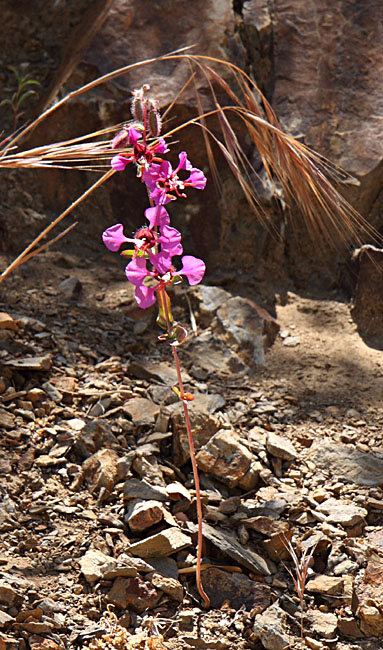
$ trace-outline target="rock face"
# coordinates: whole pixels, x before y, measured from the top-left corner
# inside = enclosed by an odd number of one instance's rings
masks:
[[[357,283],[354,295],[354,301],[351,313],[354,320],[357,325],[359,333],[367,345],[379,350],[383,350],[383,300],[381,288],[381,282],[383,266],[383,250],[372,246],[363,246],[354,253],[358,268],[358,274]]]
[[[371,116],[382,114],[383,102],[377,79],[382,77],[383,55],[380,43],[380,7],[376,2],[373,6],[356,3],[325,1],[277,0],[271,5],[263,0],[251,0],[243,4],[241,20],[242,35],[249,54],[255,77],[268,92],[271,78],[273,85],[272,102],[283,127],[296,136],[304,137],[305,143],[314,148],[360,180],[360,185],[350,185],[347,194],[355,206],[376,225],[382,224],[379,215],[383,199],[381,162],[383,155],[382,123]],[[313,249],[306,234],[297,230],[295,239],[287,232],[287,237],[293,245],[289,262],[295,267],[290,271],[303,282],[311,280],[309,276],[310,268],[318,265],[318,251]],[[334,274],[336,259],[328,260]],[[368,60],[375,61],[372,67]],[[270,72],[265,79],[265,70]]]
[[[383,469],[383,461],[375,455],[360,451],[347,445],[324,440],[321,440],[313,445],[310,451],[312,458],[319,468],[331,470],[335,476],[341,478],[343,477],[359,485],[372,486],[380,485],[382,481]]]
[[[193,52],[228,60],[242,67],[247,66],[272,103],[284,127],[360,179],[360,185],[349,185],[348,197],[379,228],[381,224],[383,194],[381,190],[383,146],[381,115],[383,107],[380,86],[383,64],[379,33],[380,3],[363,6],[358,3],[324,1],[276,0],[272,6],[264,0],[233,3],[229,0],[179,0],[176,12],[183,20],[174,21],[174,8],[171,2],[143,4],[140,0],[70,0],[54,3],[52,11],[45,11],[45,3],[12,3],[0,0],[3,19],[0,29],[4,53],[1,62],[7,87],[12,85],[11,65],[21,67],[42,84],[38,97],[32,97],[25,106],[25,119],[29,119],[34,111],[47,105],[59,91],[66,93],[111,70],[164,54],[177,48],[194,45]],[[313,274],[322,265],[320,257],[303,228],[296,227],[296,240],[288,226],[283,239],[271,238],[257,221],[222,161],[217,161],[223,187],[219,201],[213,190],[191,198],[176,218],[183,219],[188,210],[188,237],[190,249],[198,250],[210,269],[221,267],[223,255],[227,269],[256,273],[259,279],[279,279],[288,273],[302,283],[329,282],[337,278],[337,265],[342,256],[331,256],[328,270]],[[31,146],[66,139],[128,119],[130,91],[146,81],[150,82],[162,109],[170,104],[189,77],[189,67],[174,61],[131,69],[125,75],[68,103],[33,133],[27,144]],[[21,239],[41,230],[47,210],[57,215],[93,181],[88,173],[54,170],[30,174],[28,191],[20,188],[18,177],[10,175],[4,193],[5,230],[12,223],[12,236],[4,240],[6,246],[19,245],[13,215],[16,206],[20,217],[17,225]],[[78,209],[80,238],[103,230],[110,222],[126,221],[130,231],[141,225],[146,199],[143,188],[138,188],[132,173],[123,184],[119,176]],[[182,133],[182,148],[187,149],[195,166],[205,166],[206,158],[202,136],[194,125]],[[194,117],[196,104],[192,83],[177,101],[173,113],[180,122]],[[273,189],[259,181],[259,189],[275,229],[279,229],[282,221],[272,208]],[[207,81],[198,81],[207,109],[210,103]],[[10,126],[11,117],[6,107],[2,107],[2,120]],[[254,155],[255,172],[263,173],[259,159]],[[134,202],[136,210],[127,216],[125,207]],[[24,43],[28,43],[28,65],[25,69]],[[78,238],[72,232],[70,236],[73,248]]]

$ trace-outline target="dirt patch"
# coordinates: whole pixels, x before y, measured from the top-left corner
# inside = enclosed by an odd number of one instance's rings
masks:
[[[195,586],[195,498],[190,465],[181,454],[183,430],[177,411],[168,347],[158,342],[154,311],[139,311],[117,265],[51,252],[20,268],[2,287],[2,297],[0,415],[2,431],[0,450],[1,511],[0,644],[16,650],[91,646],[117,643],[120,634],[126,648],[244,648],[299,647],[300,606],[288,568],[295,570],[285,544],[289,539],[300,558],[305,548],[315,546],[305,597],[304,631],[312,647],[378,650],[383,614],[381,599],[370,579],[374,569],[380,570],[383,544],[383,478],[379,476],[379,463],[383,463],[382,426],[383,353],[367,347],[357,333],[348,305],[334,295],[318,300],[289,293],[284,304],[276,305],[280,332],[263,365],[248,373],[244,362],[211,371],[193,361],[193,338],[181,353],[188,389],[195,393],[196,440],[205,463],[234,439],[239,441],[236,450],[201,473],[206,529],[204,554],[206,586],[214,597],[215,609],[203,613]],[[200,311],[206,320],[199,341],[210,341],[219,332],[200,307],[193,307],[198,325]],[[179,321],[189,323],[189,307],[182,297],[177,297],[175,310]],[[373,482],[358,481],[358,462],[362,473],[374,466]],[[211,428],[208,438],[197,431],[203,413]]]

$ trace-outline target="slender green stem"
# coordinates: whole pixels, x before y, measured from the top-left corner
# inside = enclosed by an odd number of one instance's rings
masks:
[[[192,466],[196,496],[197,517],[198,527],[197,552],[196,583],[197,589],[205,604],[207,610],[210,606],[210,601],[202,585],[201,576],[201,565],[203,541],[203,537],[202,524],[203,520],[200,487],[198,471],[195,454],[194,442],[192,434],[189,412],[188,407],[188,402],[185,396],[180,364],[176,346],[171,345],[176,368],[179,387],[180,397],[183,405],[186,428],[188,437],[188,441]],[[166,297],[166,292],[164,288],[158,291],[158,297],[164,306],[164,310],[169,336],[172,330]]]

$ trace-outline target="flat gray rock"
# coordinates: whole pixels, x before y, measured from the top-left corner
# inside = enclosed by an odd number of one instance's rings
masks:
[[[274,456],[283,460],[292,461],[297,457],[297,453],[293,445],[290,440],[282,436],[280,436],[272,432],[268,432],[266,440],[266,447],[269,453]]]
[[[259,575],[270,575],[270,571],[266,562],[263,558],[255,552],[244,547],[229,533],[221,528],[213,527],[205,523],[203,525],[203,535],[224,553],[243,566]]]
[[[371,487],[383,484],[383,460],[370,453],[363,452],[341,443],[332,442],[328,440],[322,440],[314,443],[310,450],[310,458],[319,468],[327,470],[331,472],[333,476],[346,479],[358,485],[362,485]]]

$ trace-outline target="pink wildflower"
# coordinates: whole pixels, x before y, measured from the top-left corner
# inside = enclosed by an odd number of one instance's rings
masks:
[[[177,198],[186,196],[182,191],[188,186],[203,190],[206,184],[206,178],[201,170],[197,168],[193,168],[187,157],[186,151],[179,154],[179,163],[174,171],[168,161],[163,161],[159,164],[152,163],[143,173],[142,177],[150,191],[151,199],[158,205],[163,205]],[[186,170],[190,172],[189,177],[185,180],[180,180],[177,173],[181,170]]]
[[[156,155],[167,153],[169,150],[164,139],[160,138],[154,142],[148,145],[142,133],[133,127],[129,127],[116,135],[112,142],[112,149],[120,149],[132,146],[132,150],[123,154],[118,154],[111,159],[111,167],[117,171],[123,171],[129,163],[134,162],[139,168],[140,172],[151,164],[153,160],[162,160]]]
[[[180,271],[176,271],[172,265],[171,256],[164,253],[157,254],[149,254],[149,258],[153,266],[152,272],[147,267],[147,262],[145,258],[137,258],[132,260],[127,266],[125,270],[128,280],[136,286],[135,293],[135,298],[139,306],[144,309],[153,305],[156,300],[155,292],[160,288],[172,283],[175,276],[183,275],[187,277],[189,284],[194,285],[198,284],[202,279],[205,272],[205,265],[203,261],[193,256],[184,256],[181,260],[183,265]]]

